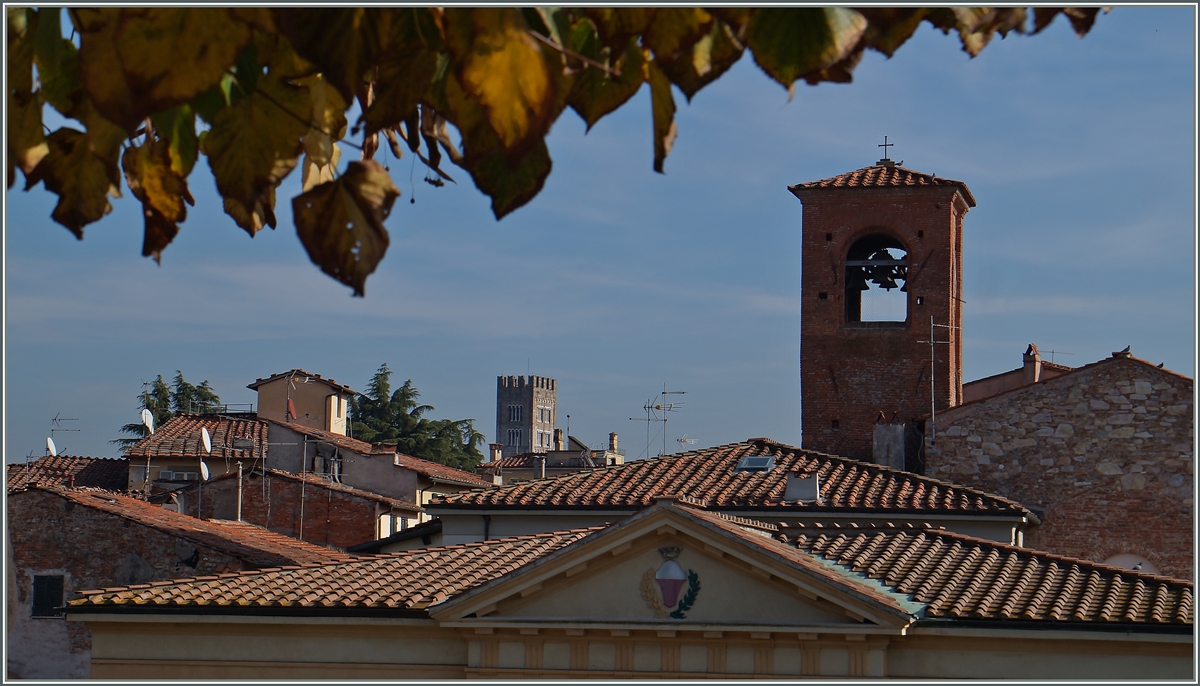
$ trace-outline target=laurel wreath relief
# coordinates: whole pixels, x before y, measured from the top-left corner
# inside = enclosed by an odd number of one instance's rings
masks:
[[[652,567],[645,572],[641,584],[641,594],[648,607],[654,611],[656,618],[665,618],[686,619],[685,613],[692,608],[698,596],[700,585],[697,573],[691,570],[687,571],[688,587],[685,594],[674,611],[668,611],[661,602],[655,580],[655,571]]]

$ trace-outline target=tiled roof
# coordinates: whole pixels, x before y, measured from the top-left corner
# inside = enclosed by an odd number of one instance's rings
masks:
[[[409,511],[413,513],[418,513],[424,511],[415,502],[393,498],[359,489],[341,483],[335,482],[323,476],[307,472],[303,474],[298,474],[276,469],[266,469],[265,473],[273,478],[281,478],[309,484],[319,488],[326,488],[331,490],[387,505],[393,508]],[[216,477],[204,483],[209,484],[225,480],[238,478],[236,472],[229,472]],[[182,490],[195,490],[198,486],[190,482]],[[255,468],[253,472],[260,475],[264,473],[263,469]]]
[[[1002,544],[939,529],[875,529],[788,528],[780,535],[800,550],[810,553],[891,587],[925,605],[924,617],[937,619],[1083,622],[1153,624],[1194,624],[1193,583]]]
[[[264,384],[289,377],[293,377],[296,383],[319,382],[352,395],[359,395],[358,392],[342,384],[337,383],[335,380],[322,378],[320,374],[314,374],[301,369],[293,369],[286,372],[273,375],[267,378],[258,378],[255,382],[248,384],[247,388],[255,390],[260,386]]]
[[[438,507],[637,508],[649,505],[660,496],[682,495],[710,509],[788,509],[813,512],[868,511],[921,514],[1003,514],[1035,518],[1032,512],[1014,501],[963,486],[870,463],[797,449],[760,437],[748,441],[522,483],[441,496],[426,506],[434,512]],[[821,504],[782,501],[789,472],[820,476]],[[743,456],[774,456],[774,468],[765,472],[737,472],[737,467]]]
[[[28,486],[55,486],[83,488],[87,487],[115,491],[127,491],[129,472],[129,460],[75,456],[46,456],[30,463],[11,463],[7,465],[7,489],[10,491]]]
[[[267,421],[242,416],[208,415],[189,415],[185,414],[170,419],[148,436],[126,449],[125,454],[128,458],[194,457],[239,459],[249,461],[263,458],[267,450]],[[210,436],[212,451],[205,454],[202,443],[201,428],[206,428]],[[235,440],[253,439],[255,448],[234,448]]]
[[[546,457],[546,453],[523,453],[479,464],[480,471],[486,473],[494,473],[498,470],[511,469],[529,469],[536,468],[539,464],[539,458]],[[593,459],[594,464],[588,465],[577,453],[569,457],[563,458],[556,455],[551,459],[555,461],[547,463],[547,470],[591,468],[602,465],[605,458],[600,455]]]
[[[833,177],[789,186],[789,190],[799,197],[799,193],[808,190],[834,188],[865,188],[955,186],[959,188],[969,206],[973,207],[977,204],[966,184],[960,181],[938,177],[893,165],[887,165],[877,164]]]
[[[390,455],[396,451],[395,445],[379,444],[373,444],[343,435],[291,422],[283,422],[271,419],[266,420],[279,426],[330,444],[340,448],[348,450],[364,455],[378,454],[383,455]]]
[[[70,606],[131,606],[188,607],[210,606],[421,609],[436,604],[516,570],[595,531],[582,529],[434,548],[425,548],[328,565],[316,565],[219,575],[130,587],[118,590],[86,591]]]
[[[386,546],[415,538],[422,538],[427,545],[431,541],[433,536],[442,532],[443,522],[440,518],[435,518],[400,531],[385,538],[373,540],[346,548],[348,552],[364,554],[372,554],[377,552],[382,548]]]
[[[57,488],[42,488],[74,503],[121,517],[126,519],[225,553],[258,567],[265,567],[298,564],[319,564],[351,559],[355,559],[353,555],[305,542],[245,523],[225,520],[201,520],[140,500],[114,493],[81,491]]]
[[[493,486],[491,481],[477,475],[434,462],[407,455],[402,453],[397,453],[394,459],[396,465],[409,469],[432,479],[470,486]]]

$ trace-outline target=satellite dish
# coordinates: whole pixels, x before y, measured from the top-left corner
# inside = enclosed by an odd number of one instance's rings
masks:
[[[200,469],[202,480],[206,481],[210,478],[210,474],[209,470],[207,466],[201,458],[200,465]]]
[[[142,422],[148,429],[150,434],[154,434],[154,419],[152,414],[149,409],[143,409],[141,412],[141,418]]]
[[[46,448],[49,455],[57,455],[57,450],[54,442],[51,437],[46,437]]]
[[[202,427],[201,432],[201,438],[204,449],[206,453],[211,453],[211,439],[206,427]]]

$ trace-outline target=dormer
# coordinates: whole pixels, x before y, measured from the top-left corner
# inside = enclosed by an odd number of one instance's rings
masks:
[[[293,369],[286,372],[258,379],[247,387],[258,392],[258,417],[280,422],[293,423],[346,436],[348,404],[350,398],[358,393],[351,388],[301,369]]]

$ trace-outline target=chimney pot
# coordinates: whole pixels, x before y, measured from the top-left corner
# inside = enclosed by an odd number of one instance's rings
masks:
[[[493,462],[501,459],[503,448],[503,444],[499,443],[491,443],[489,446],[490,452],[489,461]]]
[[[617,452],[618,448],[618,434],[615,432],[611,432],[609,435],[609,450],[613,452]]]

